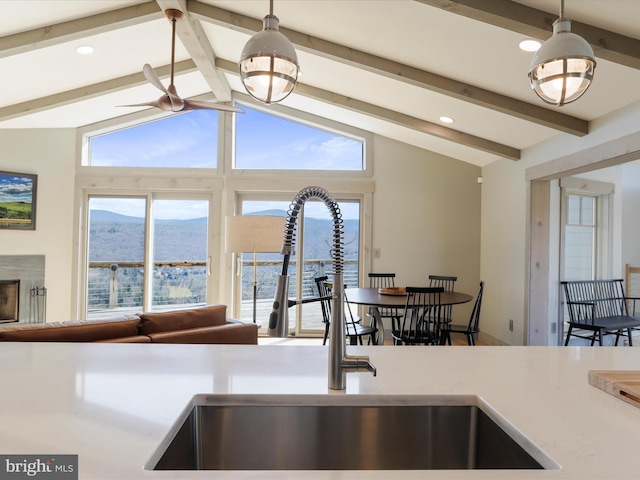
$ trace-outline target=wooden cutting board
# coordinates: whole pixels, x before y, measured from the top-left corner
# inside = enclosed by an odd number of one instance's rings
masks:
[[[640,408],[640,371],[631,370],[625,371],[626,370],[603,371],[593,370],[589,372],[589,383],[594,386],[628,403]]]

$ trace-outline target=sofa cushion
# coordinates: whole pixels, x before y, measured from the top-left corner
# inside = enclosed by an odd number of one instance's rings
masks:
[[[152,343],[203,344],[240,344],[257,345],[257,324],[235,323],[228,323],[222,326],[206,327],[154,333],[149,334]]]
[[[139,313],[140,321],[139,333],[143,335],[148,335],[154,333],[169,331],[182,330],[203,327],[224,325],[226,322],[226,305],[214,305],[205,307],[185,310],[179,310],[167,312],[153,313]]]
[[[73,342],[91,342],[114,338],[137,336],[140,319],[136,316],[124,316],[111,319],[91,320],[84,320],[38,324],[23,324],[0,327],[0,341],[30,341]]]
[[[100,340],[96,341],[99,343],[150,343],[151,341],[150,337],[145,335],[136,335],[134,336],[113,338]]]

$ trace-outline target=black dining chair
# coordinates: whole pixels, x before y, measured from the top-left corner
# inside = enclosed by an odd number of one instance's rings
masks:
[[[428,275],[429,283],[429,287],[443,287],[445,291],[454,291],[455,283],[457,280],[457,276]]]
[[[479,326],[480,314],[482,302],[484,286],[484,282],[481,281],[473,309],[471,313],[469,321],[467,325],[460,325],[448,324],[443,330],[443,335],[447,344],[452,345],[451,337],[450,333],[461,333],[465,335],[467,340],[468,345],[473,346],[475,345],[474,335],[479,333]]]
[[[377,332],[377,328],[373,326],[366,326],[359,323],[359,318],[353,316],[350,306],[344,297],[346,307],[344,312],[345,318],[345,334],[349,337],[351,346],[358,344],[363,345],[362,337],[369,336],[368,344],[375,344],[375,336]],[[331,311],[332,285],[328,280],[328,276],[324,276],[314,278],[317,288],[319,296],[323,318],[323,323],[325,323],[325,330],[323,338],[323,345],[325,345],[328,338],[331,321]]]
[[[442,308],[441,303],[441,295],[444,291],[444,287],[406,287],[407,296],[403,315],[397,329],[392,329],[392,335],[396,345],[420,345],[441,344],[440,333],[442,322],[440,317]]]
[[[454,291],[455,283],[457,280],[457,276],[429,275],[428,278],[430,287],[443,287],[445,292],[450,292]],[[453,305],[448,305],[445,307],[443,307],[442,315],[445,321],[452,322],[452,313]]]
[[[399,328],[398,325],[403,315],[401,308],[389,307],[369,307],[369,315],[371,318],[371,323],[380,329],[384,329],[383,319],[387,318],[391,320],[391,328]],[[370,288],[384,288],[395,287],[395,273],[374,273],[372,272],[368,274]],[[377,325],[376,315],[375,311],[376,309],[380,319],[381,325]]]

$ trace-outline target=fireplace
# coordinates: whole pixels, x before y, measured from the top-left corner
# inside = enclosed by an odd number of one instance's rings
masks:
[[[0,255],[0,324],[5,324],[10,322],[25,323],[45,323],[46,309],[46,290],[44,286],[45,270],[45,255]]]
[[[20,280],[0,280],[0,323],[11,322],[17,322],[19,319],[19,300]]]

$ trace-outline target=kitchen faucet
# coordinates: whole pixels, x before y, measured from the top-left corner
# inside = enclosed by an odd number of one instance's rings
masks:
[[[299,191],[292,201],[288,211],[284,233],[283,246],[281,252],[284,256],[282,271],[278,279],[272,311],[269,320],[268,335],[274,337],[288,337],[288,308],[290,304],[288,297],[288,289],[289,285],[288,268],[290,255],[294,253],[295,233],[296,221],[301,208],[310,198],[316,198],[322,200],[332,215],[333,227],[333,242],[332,255],[334,263],[332,298],[332,309],[329,345],[329,358],[328,385],[331,390],[344,390],[346,386],[346,374],[350,372],[371,372],[375,377],[377,372],[375,367],[370,361],[368,356],[346,355],[346,343],[344,301],[343,256],[343,221],[339,206],[325,189],[315,186],[308,186]]]

